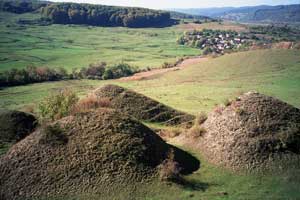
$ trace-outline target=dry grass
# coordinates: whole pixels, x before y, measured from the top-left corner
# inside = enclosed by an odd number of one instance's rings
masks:
[[[35,114],[36,114],[36,108],[34,104],[27,104],[29,105],[24,105],[26,106],[22,107],[21,111],[28,113]]]
[[[201,127],[202,126],[195,124],[197,125],[195,125],[190,129],[189,130],[189,135],[194,138],[197,138],[202,136],[207,132],[205,128]]]
[[[182,133],[182,130],[179,128],[170,128],[168,129],[163,129],[158,132],[159,136],[165,139],[172,138],[174,138],[178,136]]]
[[[74,114],[82,112],[84,112],[95,109],[102,108],[107,108],[111,106],[111,102],[110,102],[109,98],[100,98],[98,97],[94,94],[89,94],[88,96],[80,100],[74,107],[71,113]]]
[[[200,125],[204,123],[207,119],[207,114],[205,112],[201,112],[200,114],[196,116],[195,123],[196,125]]]

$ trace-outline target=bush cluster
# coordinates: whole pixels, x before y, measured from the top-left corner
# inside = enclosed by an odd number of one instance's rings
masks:
[[[0,10],[8,12],[18,13],[19,14],[28,12],[32,12],[42,7],[47,5],[49,2],[44,1],[32,0],[3,0],[1,1],[0,2]]]
[[[76,94],[72,91],[68,89],[63,89],[63,90],[56,92],[53,93],[43,99],[38,106],[39,107],[40,115],[43,119],[50,120],[56,120],[69,115],[74,107],[77,103],[79,99]]]
[[[23,69],[11,69],[11,70],[0,73],[0,86],[2,87],[11,86],[22,85],[32,83],[42,82],[49,81],[55,81],[69,78],[66,70],[62,68],[53,69],[48,67],[36,67],[30,66]]]
[[[91,64],[86,68],[81,68],[78,72],[76,69],[69,73],[63,68],[36,67],[29,66],[24,69],[13,69],[0,73],[0,87],[15,86],[41,82],[52,81],[66,80],[73,79],[90,79],[101,80],[114,79],[118,78],[132,75],[138,71],[137,69],[125,63],[121,63],[110,66],[103,62]]]
[[[263,39],[264,40],[279,41],[296,41],[300,40],[300,28],[286,25],[269,25],[267,26],[251,26],[249,27],[250,33],[254,35],[258,35],[262,38],[265,35],[269,35],[268,40],[265,36]]]

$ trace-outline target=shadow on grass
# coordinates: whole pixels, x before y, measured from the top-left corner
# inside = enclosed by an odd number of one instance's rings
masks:
[[[177,183],[183,188],[187,190],[194,191],[203,191],[203,192],[207,190],[211,185],[209,183],[205,183],[197,180],[189,180],[183,179],[181,183]]]
[[[174,150],[175,156],[174,158],[176,162],[178,162],[181,168],[181,169],[180,173],[183,175],[187,175],[192,173],[200,168],[200,162],[196,157],[185,151],[183,151],[183,150],[171,145],[171,146]]]
[[[181,172],[179,172],[183,175],[187,175],[192,173],[200,169],[201,164],[199,160],[194,156],[187,152],[177,147],[171,145],[171,146],[174,150],[175,156],[175,161],[179,163],[181,168]],[[177,179],[171,181],[175,184],[176,184],[186,190],[195,191],[203,191],[207,190],[210,185],[210,184],[202,182],[198,180],[193,179],[193,180],[181,176]]]

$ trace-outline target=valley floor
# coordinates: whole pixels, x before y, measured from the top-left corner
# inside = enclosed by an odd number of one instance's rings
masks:
[[[300,85],[300,50],[257,50],[230,54],[189,66],[181,70],[166,73],[160,76],[151,78],[146,80],[134,81],[108,80],[109,81],[86,80],[79,80],[52,82],[35,84],[30,85],[6,88],[0,90],[0,107],[5,108],[14,108],[21,109],[25,106],[33,106],[37,103],[50,92],[65,87],[73,88],[80,95],[84,95],[93,90],[106,84],[115,84],[132,89],[143,94],[175,108],[189,113],[196,114],[202,111],[208,112],[212,110],[216,104],[221,104],[228,99],[232,99],[244,92],[255,90],[264,94],[276,97],[297,107],[300,107],[300,95],[299,91]]]

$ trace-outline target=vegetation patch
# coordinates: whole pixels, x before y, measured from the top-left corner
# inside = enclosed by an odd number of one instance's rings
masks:
[[[39,107],[40,116],[44,119],[47,120],[47,119],[54,120],[61,119],[61,118],[69,115],[79,99],[76,94],[72,90],[66,89],[62,89],[61,91],[55,92],[50,95],[46,97],[40,102]]]
[[[63,145],[67,143],[68,142],[68,138],[65,135],[62,129],[59,124],[55,124],[53,125],[44,125],[43,130],[41,131],[43,134],[40,140],[41,144],[58,145]]]
[[[104,98],[109,98],[111,102],[112,107],[115,108],[140,120],[144,120],[150,122],[158,122],[163,123],[167,125],[189,125],[193,122],[194,116],[175,110],[152,99],[143,95],[116,85],[107,85],[98,89],[94,92],[97,97]]]
[[[0,87],[23,85],[42,82],[53,81],[67,80],[80,79],[104,80],[111,79],[116,79],[122,77],[126,77],[132,75],[138,71],[137,69],[125,63],[121,63],[109,66],[104,62],[94,63],[90,64],[88,68],[82,67],[79,71],[75,69],[71,73],[67,73],[67,72],[64,68],[60,68],[54,69],[47,67],[38,67],[30,66],[23,69],[13,69],[6,71],[0,73]]]

